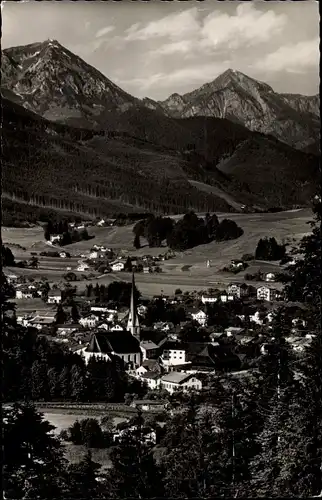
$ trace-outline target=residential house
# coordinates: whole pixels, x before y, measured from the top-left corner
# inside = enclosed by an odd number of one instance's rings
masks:
[[[89,265],[86,263],[80,263],[77,268],[76,270],[80,272],[84,272],[88,270],[89,270]]]
[[[61,290],[57,289],[53,289],[48,292],[48,298],[47,302],[50,304],[57,304],[61,303]]]
[[[140,334],[140,338],[141,342],[146,342],[150,341],[157,345],[159,349],[167,342],[167,333],[163,331],[159,330],[149,330],[141,329]]]
[[[62,324],[56,326],[57,331],[56,329],[58,335],[67,335],[75,332],[80,329],[78,324]]]
[[[140,380],[145,383],[146,383],[149,388],[149,389],[154,390],[159,388],[161,384],[161,377],[162,375],[156,372],[145,372],[147,373],[143,373],[140,377]]]
[[[225,303],[229,301],[233,301],[235,298],[235,296],[226,292],[221,292],[219,296],[221,302]]]
[[[236,327],[230,327],[225,329],[225,332],[228,337],[231,336],[238,335],[244,332],[245,330],[244,328]]]
[[[161,386],[165,389],[171,394],[175,392],[180,390],[185,392],[190,389],[194,390],[198,390],[198,391],[202,389],[202,381],[193,374],[184,373],[180,372],[172,371],[162,376],[161,381]]]
[[[143,273],[147,274],[151,272],[151,270],[150,266],[143,266]]]
[[[207,322],[207,315],[203,310],[199,309],[193,309],[189,311],[193,320],[197,321],[201,326],[205,326]]]
[[[67,257],[67,253],[63,251],[62,250],[59,254],[60,257],[62,258],[66,258]]]
[[[276,289],[272,287],[267,285],[264,285],[257,288],[257,298],[258,300],[269,301],[273,301],[277,298],[278,292]]]
[[[185,344],[181,342],[177,342],[167,341],[162,347],[162,354],[160,358],[161,363],[163,367],[167,370],[171,369],[172,367],[184,365],[187,363],[186,356],[186,351]]]
[[[191,364],[181,367],[180,370],[189,373],[198,373],[202,372],[213,373],[216,368],[216,355],[213,354],[216,352],[213,344],[202,342],[188,342],[185,347],[186,353],[186,361]]]
[[[154,324],[153,327],[156,330],[160,330],[166,332],[168,332],[174,328],[174,324],[171,322],[158,322]]]
[[[143,360],[148,359],[152,359],[156,357],[158,353],[159,348],[158,347],[153,341],[149,340],[145,341],[141,341],[140,343],[140,347],[142,352]]]
[[[51,235],[50,238],[50,242],[53,244],[57,242],[60,242],[61,238],[62,240],[62,235]]]
[[[266,274],[265,277],[265,281],[268,282],[274,282],[276,278],[275,274],[271,272],[270,272]]]
[[[154,359],[145,359],[142,363],[139,368],[136,369],[136,375],[140,376],[141,375],[148,372],[153,372],[161,374],[163,371],[162,367],[158,360]]]
[[[248,287],[245,283],[241,283],[233,282],[235,283],[230,283],[227,290],[228,291],[228,295],[232,295],[240,299],[240,298],[248,296]]]
[[[92,313],[91,313],[80,319],[79,322],[83,327],[88,328],[95,328],[99,321],[99,316]]]
[[[31,299],[33,296],[32,291],[27,288],[29,287],[23,287],[25,288],[17,289],[16,292],[16,299]]]
[[[124,330],[121,332],[119,331],[115,332],[111,331],[102,333],[97,332],[93,334],[88,345],[77,352],[85,357],[85,362],[88,363],[89,359],[93,356],[100,359],[111,360],[113,356],[117,356],[122,359],[125,364],[130,364],[134,366],[139,366],[141,362],[141,354],[139,341],[128,331]]]
[[[235,270],[241,269],[240,270],[244,268],[244,262],[240,260],[231,260],[231,264],[230,267]]]
[[[97,259],[98,257],[98,252],[96,251],[92,251],[89,255],[89,259]]]
[[[124,329],[121,324],[117,323],[114,323],[112,327],[111,326],[111,331],[123,331]]]
[[[110,266],[113,272],[114,271],[120,271],[124,270],[125,264],[123,261],[118,260],[111,263]]]
[[[10,273],[12,274],[7,274],[5,275],[8,283],[13,283],[17,281],[18,277],[14,274]]]
[[[37,315],[32,318],[29,321],[21,323],[25,326],[31,326],[37,328],[40,332],[43,328],[47,328],[54,324],[55,319],[54,315],[47,314],[49,315],[44,314],[46,315]]]
[[[165,410],[166,406],[166,402],[165,401],[155,400],[134,400],[131,404],[132,407],[142,409],[140,410],[147,411],[161,411]]]
[[[203,294],[201,298],[202,303],[204,304],[209,303],[214,303],[218,301],[218,296],[216,296],[208,294]]]

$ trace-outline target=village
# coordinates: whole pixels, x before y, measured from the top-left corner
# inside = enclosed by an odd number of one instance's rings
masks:
[[[87,364],[91,357],[108,360],[115,356],[120,358],[128,375],[142,381],[152,392],[164,389],[171,394],[177,391],[202,390],[210,376],[228,372],[237,373],[249,370],[250,362],[265,352],[265,345],[273,334],[270,325],[274,317],[274,310],[283,303],[289,308],[292,319],[292,334],[287,339],[295,352],[302,352],[312,339],[305,329],[306,323],[302,318],[300,305],[286,302],[273,273],[267,273],[262,285],[256,287],[242,282],[231,281],[225,289],[208,289],[204,291],[184,292],[177,288],[173,296],[160,294],[150,298],[136,298],[137,290],[135,283],[135,264],[128,259],[131,265],[132,281],[128,304],[109,299],[108,293],[102,297],[99,283],[89,284],[84,291],[77,291],[72,280],[61,287],[54,285],[50,288],[47,281],[26,280],[11,273],[6,274],[7,281],[14,289],[18,307],[17,322],[23,326],[32,328],[51,342],[61,344],[67,349],[82,356]],[[19,301],[39,305],[39,309],[25,313],[19,311]],[[121,276],[125,263],[118,259],[110,264]],[[88,257],[95,259],[106,249],[94,249]],[[120,287],[130,284],[125,281],[117,281]],[[64,252],[60,252],[60,259],[68,259]],[[168,314],[170,320],[161,320]]]

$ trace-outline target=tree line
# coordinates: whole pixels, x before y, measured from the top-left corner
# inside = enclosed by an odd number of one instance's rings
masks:
[[[205,218],[199,217],[192,211],[187,213],[180,219],[176,222],[172,219],[168,217],[156,216],[151,216],[144,220],[138,222],[133,228],[134,238],[133,246],[139,249],[141,245],[140,238],[143,237],[147,240],[150,247],[161,247],[164,241],[172,250],[184,250],[199,245],[208,243],[212,241],[220,241],[238,238],[243,234],[243,230],[233,221],[229,219],[223,219],[220,223],[216,214],[206,214]]]

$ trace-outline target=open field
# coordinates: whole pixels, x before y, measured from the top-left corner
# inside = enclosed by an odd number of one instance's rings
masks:
[[[244,253],[254,253],[258,240],[266,236],[270,237],[274,236],[278,242],[283,242],[292,246],[311,230],[307,223],[313,217],[309,208],[284,212],[260,214],[218,214],[220,220],[227,217],[237,222],[244,229],[244,233],[239,239],[222,242],[214,242],[196,247],[184,252],[178,252],[175,258],[161,263],[162,273],[158,274],[136,274],[136,281],[143,296],[152,296],[161,292],[168,295],[173,293],[177,287],[185,291],[210,288],[223,288],[231,281],[243,280],[245,272],[254,273],[258,268],[266,272],[279,270],[278,262],[252,262],[247,270],[236,275],[221,272],[222,268],[229,264],[231,260],[241,258]],[[164,253],[168,247],[149,249],[147,245],[137,251],[132,247],[133,240],[132,225],[122,227],[90,228],[89,233],[95,235],[95,239],[72,244],[65,248],[72,255],[76,255],[90,249],[94,243],[103,245],[116,250],[123,250],[124,255],[141,256],[146,254],[157,255]],[[10,272],[20,275],[29,275],[37,279],[45,275],[51,283],[61,281],[67,266],[75,268],[78,259],[74,256],[70,259],[49,259],[45,257],[40,259],[39,269],[35,270],[10,268]],[[43,241],[43,233],[41,228],[16,229],[4,228],[3,235],[4,244],[19,244],[26,247],[26,255],[35,249],[35,244],[43,244],[49,248]],[[93,279],[92,283],[108,284],[115,280],[122,280],[129,281],[131,277],[128,273],[120,272],[107,274]],[[80,290],[84,288],[89,281],[83,280],[75,283]],[[206,261],[210,259],[211,267],[207,268]],[[82,274],[90,273],[76,273],[80,278]]]

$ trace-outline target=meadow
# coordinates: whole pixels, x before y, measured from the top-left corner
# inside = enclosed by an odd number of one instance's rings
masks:
[[[240,259],[244,253],[254,253],[258,240],[265,237],[275,237],[278,242],[287,244],[289,250],[294,245],[306,234],[310,232],[308,221],[312,219],[312,213],[308,208],[284,212],[259,214],[218,214],[219,220],[229,218],[237,222],[245,232],[239,239],[221,242],[214,242],[181,252],[176,252],[176,258],[161,262],[162,274],[136,274],[136,281],[142,295],[149,297],[162,292],[167,295],[173,294],[178,287],[183,291],[201,290],[209,288],[225,288],[230,281],[243,281],[245,272],[234,275],[222,272],[223,267],[228,265],[232,259]],[[120,252],[125,256],[159,255],[166,252],[167,247],[157,248],[149,248],[143,240],[141,249],[135,250],[133,246],[133,225],[120,227],[94,227],[89,229],[89,233],[95,236],[93,240],[77,242],[64,248],[71,254],[72,259],[55,259],[43,257],[39,258],[39,269],[34,270],[26,269],[10,268],[10,272],[20,275],[28,275],[38,279],[45,276],[52,284],[62,281],[68,265],[74,271],[81,253],[89,251],[93,244],[102,245]],[[43,241],[43,230],[39,227],[32,228],[3,228],[3,242],[11,248],[16,258],[30,258],[31,252],[51,248]],[[99,277],[97,272],[92,284],[108,284],[115,280],[129,281],[131,277],[128,273],[116,272]],[[246,273],[253,273],[260,269],[265,272],[276,271],[280,268],[278,262],[264,262],[252,261]],[[90,281],[82,279],[76,283],[79,290],[83,290]],[[26,248],[25,252],[16,247],[17,243]],[[84,275],[91,273],[77,273],[79,279]],[[209,259],[211,267],[206,267]]]

